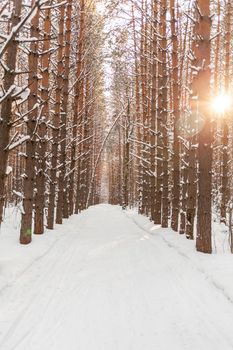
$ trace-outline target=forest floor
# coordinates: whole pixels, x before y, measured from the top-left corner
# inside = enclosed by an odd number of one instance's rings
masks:
[[[233,350],[232,322],[233,318],[233,257],[229,254],[216,254],[208,256],[195,252],[194,243],[168,230],[163,230],[153,225],[145,218],[138,215],[131,211],[125,212],[118,207],[103,204],[89,209],[76,216],[72,217],[53,231],[46,232],[45,237],[33,237],[33,243],[29,246],[20,246],[7,225],[3,226],[0,239],[0,350],[7,350],[172,350]]]

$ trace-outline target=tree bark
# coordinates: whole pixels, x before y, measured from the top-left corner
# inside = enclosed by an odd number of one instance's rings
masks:
[[[70,58],[71,38],[71,28],[72,10],[72,6],[73,0],[69,0],[67,4],[66,13],[65,36],[65,46],[64,53],[65,57],[64,61],[63,88],[63,95],[60,126],[60,167],[58,183],[58,195],[56,217],[56,224],[62,224],[63,218],[68,218],[68,214],[67,185],[67,178],[65,177],[66,169],[66,145],[67,131],[66,133],[67,125],[68,109],[69,87]]]
[[[42,77],[40,89],[41,89],[41,97],[43,104],[41,115],[41,119],[39,120],[38,127],[37,155],[37,165],[36,184],[35,207],[35,215],[34,230],[34,234],[44,234],[44,219],[45,197],[45,192],[46,188],[45,183],[46,160],[47,140],[46,133],[47,135],[47,125],[49,114],[49,79],[50,51],[49,53],[50,45],[51,17],[51,9],[47,8],[45,11],[44,28],[44,33],[43,50],[41,66],[42,72]]]
[[[7,69],[5,71],[3,85],[4,90],[7,94],[9,92],[8,96],[4,98],[1,104],[0,132],[0,226],[3,219],[3,212],[5,196],[5,184],[7,163],[9,152],[7,148],[10,140],[11,116],[13,99],[10,90],[14,84],[16,63],[17,56],[18,42],[13,39],[10,42],[7,49],[6,54],[6,65]],[[11,31],[20,22],[22,6],[22,0],[14,0],[14,8],[12,13],[11,22]]]
[[[58,155],[59,133],[60,125],[61,117],[60,119],[61,113],[61,108],[63,85],[63,54],[64,36],[63,38],[64,32],[64,22],[65,6],[63,5],[60,9],[59,27],[58,44],[59,46],[57,58],[57,67],[56,86],[55,107],[55,111],[53,119],[52,138],[53,138],[52,145],[52,159],[51,164],[50,187],[49,193],[48,216],[47,225],[48,229],[54,229],[55,203],[55,199],[57,184],[57,175]]]
[[[38,46],[37,42],[32,42],[30,46],[29,61],[29,74],[28,83],[30,90],[30,94],[28,100],[28,110],[31,111],[28,117],[27,126],[27,134],[31,137],[26,143],[25,176],[23,180],[23,194],[24,192],[23,205],[24,211],[22,215],[22,218],[20,234],[20,244],[27,244],[31,242],[32,230],[32,221],[34,193],[35,175],[35,140],[36,126],[38,114],[38,107],[36,107],[38,100],[37,98],[38,94]],[[36,13],[31,22],[31,37],[38,39],[39,37],[39,8]],[[36,0],[33,0],[32,5],[33,6]]]
[[[179,77],[178,58],[178,37],[176,21],[175,8],[175,0],[170,0],[171,18],[171,31],[173,48],[172,51],[172,87],[173,109],[173,130],[174,134],[173,149],[173,175],[172,198],[172,209],[171,226],[174,231],[178,231],[179,216],[180,198],[180,146],[178,130],[178,124],[180,116],[180,108],[179,104],[180,98]]]
[[[211,117],[209,109],[210,89],[210,79],[211,75],[210,68],[210,51],[211,47],[210,40],[211,25],[210,8],[210,0],[197,0],[197,5],[196,9],[197,13],[197,21],[195,30],[196,42],[194,54],[196,58],[197,62],[196,68],[198,69],[196,81],[194,84],[194,90],[196,89],[198,100],[198,108],[199,118],[202,119],[203,126],[198,136],[198,162],[199,166],[198,181],[198,199],[197,222],[197,232],[196,247],[198,251],[211,254],[212,250],[211,236],[212,204],[212,147],[212,128]]]

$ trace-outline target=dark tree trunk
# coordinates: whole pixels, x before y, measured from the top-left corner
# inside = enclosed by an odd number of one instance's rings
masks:
[[[17,56],[18,42],[14,40],[14,36],[8,46],[6,54],[6,67],[9,68],[5,70],[3,85],[4,91],[9,92],[8,96],[2,101],[1,106],[0,131],[0,226],[3,219],[3,212],[5,196],[5,183],[7,163],[9,153],[7,147],[9,143],[10,137],[10,127],[12,107],[13,100],[12,97],[12,92],[9,91],[14,84],[16,63]],[[21,12],[22,6],[22,0],[14,0],[14,9],[12,13],[11,24],[11,29],[17,26],[20,21]]]
[[[63,85],[63,77],[62,79],[63,71],[63,51],[64,37],[63,39],[64,31],[64,16],[65,8],[63,4],[60,9],[59,30],[59,34],[58,41],[59,47],[57,59],[58,63],[57,72],[56,82],[57,86],[56,85],[55,107],[55,111],[53,121],[52,138],[53,136],[52,147],[52,160],[51,164],[50,187],[49,195],[48,216],[47,225],[48,229],[54,229],[55,204],[55,200],[57,184],[57,176],[58,154],[59,132],[60,122],[61,104]]]
[[[60,169],[58,183],[58,195],[56,217],[56,224],[62,224],[63,218],[68,218],[68,214],[67,185],[67,177],[65,177],[66,169],[66,132],[67,122],[68,108],[69,86],[69,77],[70,65],[71,29],[72,7],[72,0],[69,0],[67,4],[66,14],[65,47],[64,51],[65,57],[64,67],[63,82],[64,80],[63,89],[63,95],[61,115],[60,136]]]
[[[195,30],[196,40],[195,50],[194,53],[196,57],[198,71],[196,81],[193,88],[196,89],[199,102],[199,117],[202,121],[204,125],[199,133],[198,142],[198,162],[199,166],[198,173],[198,199],[197,222],[197,233],[196,246],[198,251],[206,253],[212,253],[211,235],[212,203],[212,128],[211,117],[209,109],[210,89],[210,78],[211,74],[210,69],[210,35],[211,29],[210,6],[210,0],[197,0],[197,16],[198,18]]]
[[[44,217],[46,182],[46,178],[45,174],[46,170],[46,160],[47,140],[46,136],[47,132],[47,125],[49,114],[49,79],[50,51],[49,53],[50,45],[51,17],[51,9],[47,8],[45,11],[44,28],[44,36],[43,47],[42,64],[41,62],[42,69],[41,92],[41,98],[43,102],[43,106],[41,116],[38,127],[38,136],[39,138],[37,142],[37,165],[36,184],[35,207],[35,215],[34,230],[34,234],[44,234]]]
[[[25,176],[23,180],[23,188],[24,196],[23,203],[24,213],[22,214],[22,218],[20,234],[20,244],[27,244],[31,242],[32,230],[32,221],[33,205],[34,193],[33,195],[35,180],[35,139],[36,125],[38,113],[38,107],[35,108],[37,102],[38,86],[38,45],[36,42],[32,42],[31,44],[29,56],[29,75],[28,84],[30,88],[30,94],[28,100],[28,108],[30,112],[29,117],[27,123],[27,134],[31,137],[26,143]],[[31,38],[39,38],[39,9],[36,14],[33,18],[31,22]],[[32,5],[36,2],[34,1]]]

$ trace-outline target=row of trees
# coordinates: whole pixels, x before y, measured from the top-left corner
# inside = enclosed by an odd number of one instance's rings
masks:
[[[136,206],[141,214],[147,215],[155,223],[186,235],[188,239],[196,239],[197,250],[208,253],[212,252],[212,215],[215,210],[223,224],[228,224],[231,232],[233,184],[232,147],[232,106],[229,99],[231,95],[232,55],[232,0],[226,0],[140,0],[108,1],[76,0],[32,0],[24,2],[20,0],[2,0],[0,11],[0,224],[7,204],[18,202],[21,207],[22,215],[20,243],[29,244],[33,233],[43,234],[45,225],[51,229],[74,213],[78,213],[89,205],[97,203],[106,195],[106,185],[110,204],[121,204],[123,208]],[[233,240],[231,235],[231,248],[233,253]]]
[[[43,234],[45,225],[50,229],[54,229],[54,223],[62,224],[63,218],[67,218],[74,213],[78,213],[90,204],[99,202],[101,180],[100,163],[95,164],[103,136],[102,126],[105,114],[102,55],[103,37],[97,34],[102,31],[103,19],[97,12],[95,2],[87,0],[73,1],[32,0],[25,3],[21,0],[1,1],[0,14],[0,82],[1,86],[0,107],[0,225],[3,219],[4,209],[8,204],[18,202],[21,207],[22,217],[20,233],[20,242],[25,245],[31,242],[32,234]]]
[[[230,99],[232,92],[231,80],[232,72],[232,0],[220,1],[197,0],[193,1],[177,0],[142,0],[140,1],[126,1],[121,7],[121,17],[125,17],[125,25],[121,25],[114,42],[119,44],[112,51],[112,106],[115,116],[124,105],[124,112],[108,145],[109,157],[109,199],[112,204],[120,203],[124,207],[128,205],[138,207],[140,213],[150,216],[151,220],[165,228],[171,226],[174,231],[178,231],[189,239],[196,239],[197,251],[212,253],[212,213],[216,211],[221,221],[231,227],[233,187],[232,178],[233,165],[232,146],[233,111]],[[231,249],[233,249],[231,236]]]

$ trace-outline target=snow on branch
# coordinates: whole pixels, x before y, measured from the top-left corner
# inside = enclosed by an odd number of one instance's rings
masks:
[[[34,4],[28,13],[17,25],[13,27],[7,38],[2,47],[0,50],[0,58],[2,57],[8,48],[8,47],[10,44],[15,38],[21,28],[25,23],[33,18],[37,9],[47,2],[47,0],[36,0]]]
[[[14,194],[18,197],[22,199],[24,198],[24,196],[21,192],[13,190],[13,194]]]
[[[9,151],[14,149],[15,148],[21,145],[26,141],[30,139],[30,137],[31,136],[27,135],[25,136],[24,136],[18,140],[8,146],[7,148]]]

